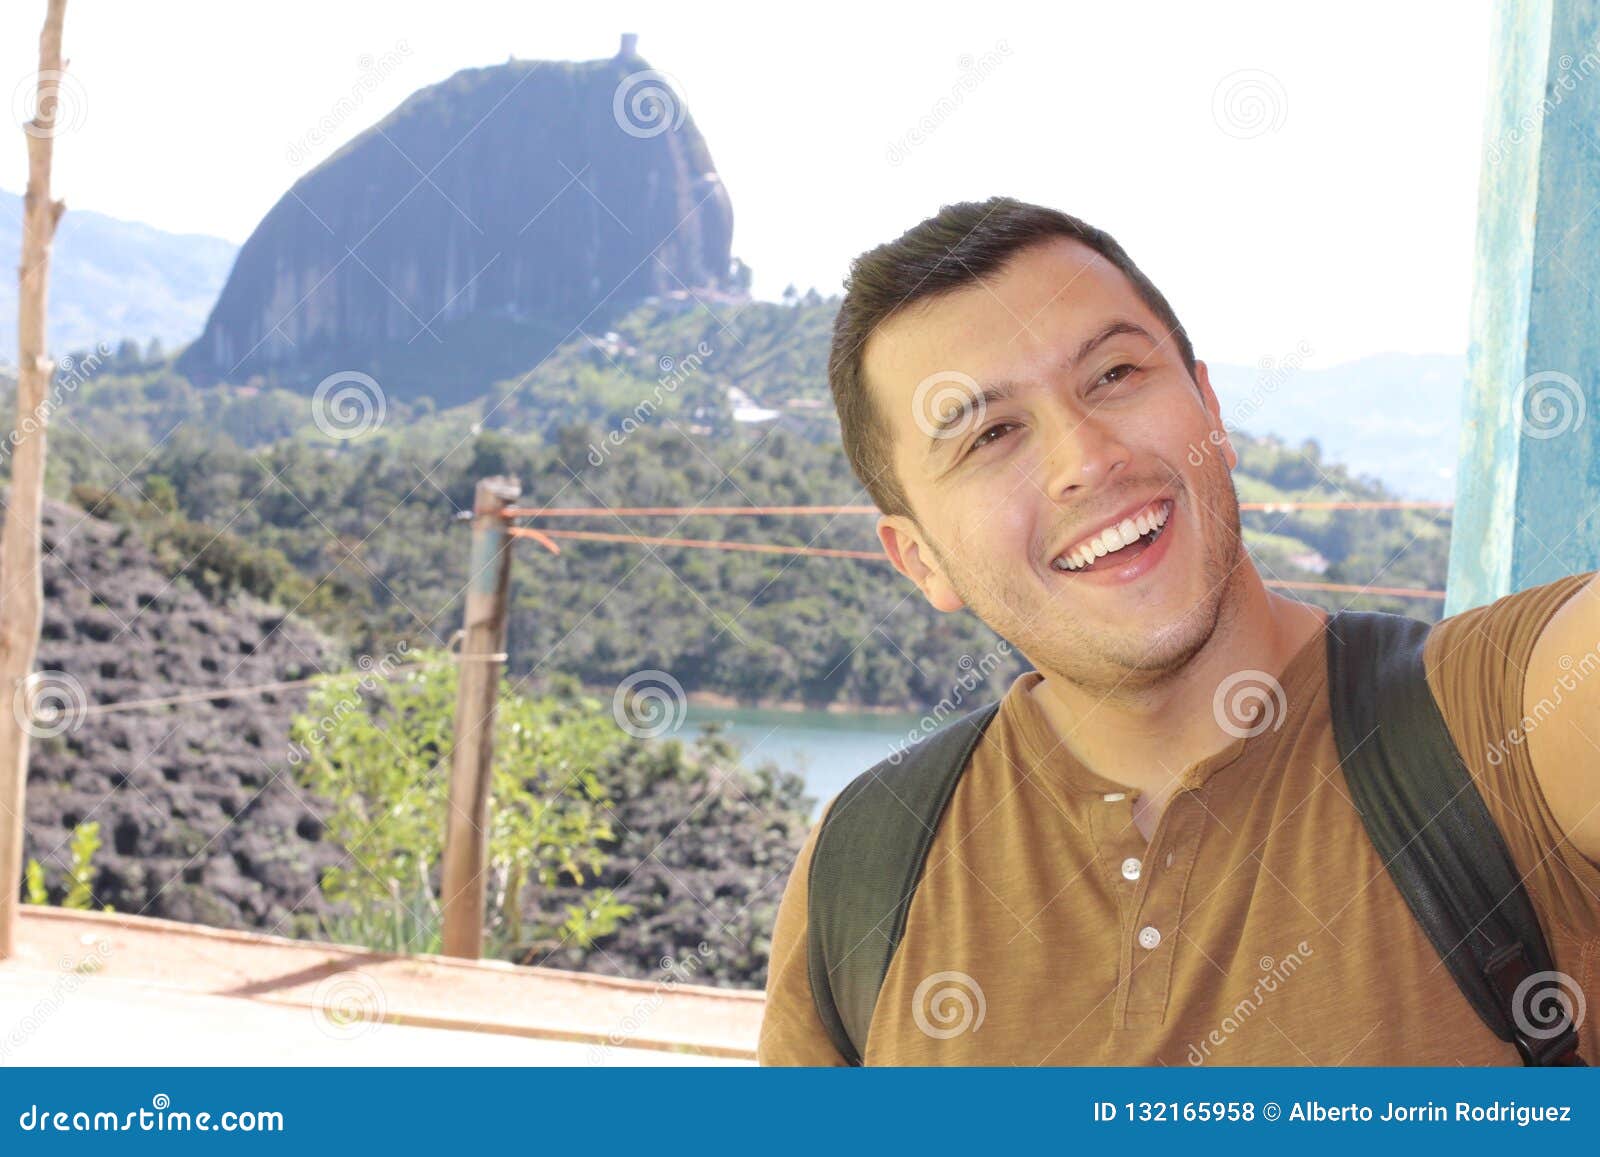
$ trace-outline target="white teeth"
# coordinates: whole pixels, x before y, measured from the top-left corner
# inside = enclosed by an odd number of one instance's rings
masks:
[[[1093,538],[1073,550],[1058,557],[1052,565],[1055,569],[1068,571],[1080,569],[1096,559],[1130,544],[1136,539],[1164,525],[1170,513],[1164,499],[1153,513],[1140,514],[1136,519],[1126,519],[1116,526],[1109,527]]]

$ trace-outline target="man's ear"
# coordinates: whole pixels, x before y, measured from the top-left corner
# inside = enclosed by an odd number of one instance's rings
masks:
[[[932,552],[925,547],[926,538],[916,524],[906,517],[897,515],[882,515],[878,520],[877,533],[888,557],[898,571],[917,586],[934,608],[944,612],[952,612],[961,609],[966,605],[945,577]]]
[[[1230,470],[1236,468],[1239,460],[1222,420],[1219,401],[1209,380],[1209,373],[1205,362],[1196,360],[1195,377],[1201,396],[1210,419],[1211,430],[1210,439],[1213,445],[1221,448]]]

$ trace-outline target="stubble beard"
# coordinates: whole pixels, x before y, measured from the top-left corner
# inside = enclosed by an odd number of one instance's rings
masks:
[[[1155,688],[1174,677],[1209,642],[1219,625],[1236,611],[1239,568],[1245,561],[1237,491],[1225,462],[1209,455],[1196,500],[1183,508],[1190,533],[1202,533],[1203,591],[1193,606],[1168,623],[1127,625],[1094,622],[1071,611],[1078,606],[1069,586],[1041,599],[1031,573],[1019,584],[1011,571],[983,560],[948,556],[931,538],[928,544],[945,577],[970,611],[1027,658],[1034,667],[1100,697],[1130,696]],[[1070,584],[1074,578],[1063,574],[1061,584]]]

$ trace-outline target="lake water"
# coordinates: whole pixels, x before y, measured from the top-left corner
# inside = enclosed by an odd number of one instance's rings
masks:
[[[688,739],[706,722],[726,723],[725,733],[743,749],[745,765],[754,766],[769,759],[783,769],[801,774],[817,804],[813,814],[856,776],[889,755],[898,741],[902,746],[923,717],[919,714],[857,714],[708,707],[690,704],[679,735]]]

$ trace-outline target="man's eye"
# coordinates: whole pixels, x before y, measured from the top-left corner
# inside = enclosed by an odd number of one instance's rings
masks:
[[[1107,384],[1114,384],[1123,380],[1140,368],[1130,363],[1124,363],[1109,370],[1097,381],[1096,386]]]
[[[991,439],[990,435],[1000,433],[1015,428],[1015,423],[1002,422],[990,427],[978,435],[971,446],[973,450],[979,449],[997,439]]]

